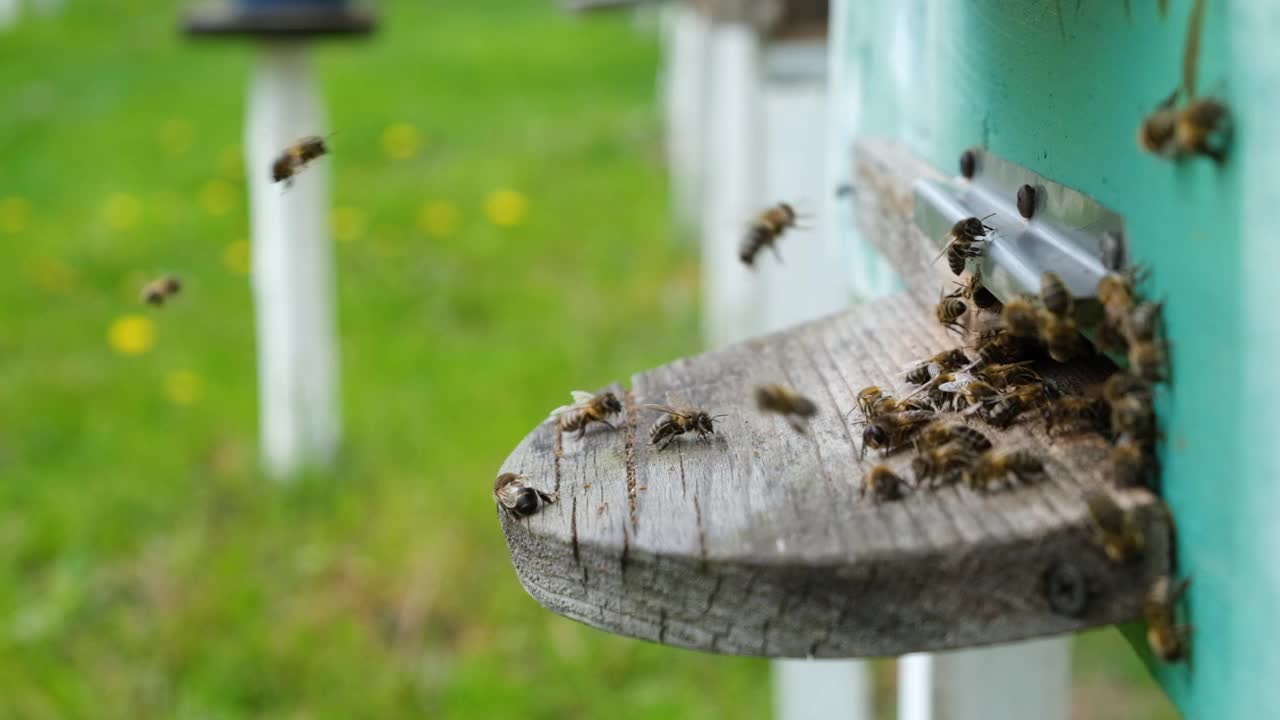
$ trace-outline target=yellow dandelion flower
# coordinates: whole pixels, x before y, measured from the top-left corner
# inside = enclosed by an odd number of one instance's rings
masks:
[[[424,204],[421,208],[418,215],[418,222],[421,229],[426,233],[434,237],[448,237],[457,231],[461,223],[461,211],[455,203],[448,201],[431,201]]]
[[[509,189],[499,189],[489,194],[485,202],[485,211],[488,218],[493,224],[502,227],[512,227],[520,224],[528,213],[528,198],[523,194],[517,191]]]
[[[13,234],[21,232],[27,227],[31,214],[31,203],[25,198],[14,196],[0,198],[0,231]]]
[[[219,151],[216,162],[219,173],[227,177],[238,179],[244,177],[244,159],[243,147],[237,144],[225,146]]]
[[[391,159],[401,160],[410,158],[417,154],[420,148],[422,140],[418,129],[411,124],[402,122],[388,126],[384,131],[382,137],[383,152]]]
[[[171,118],[162,125],[159,132],[160,145],[170,154],[176,156],[186,154],[192,147],[194,133],[191,124],[181,118]]]
[[[180,370],[169,373],[165,379],[164,384],[165,393],[171,402],[179,406],[189,406],[197,404],[204,395],[204,380],[200,375],[188,370]]]
[[[200,205],[209,215],[216,216],[226,215],[233,209],[236,199],[236,190],[229,182],[219,179],[214,179],[205,183],[199,191],[198,201]]]
[[[225,265],[231,273],[239,275],[249,274],[251,267],[251,246],[248,240],[239,240],[228,244],[224,250],[223,259]]]
[[[70,291],[75,281],[75,274],[73,269],[61,260],[55,257],[40,255],[32,255],[24,258],[24,271],[29,281],[37,287],[47,292],[62,293]]]
[[[118,318],[111,324],[108,334],[109,343],[116,352],[125,355],[137,355],[147,352],[154,346],[155,338],[155,330],[152,321],[146,316],[135,314],[128,314]]]
[[[114,193],[108,196],[103,209],[104,218],[109,227],[118,231],[127,231],[137,226],[141,217],[141,204],[136,196],[126,193]]]
[[[333,212],[333,227],[335,237],[340,241],[346,242],[358,239],[366,232],[366,216],[363,210],[353,207],[337,207]]]

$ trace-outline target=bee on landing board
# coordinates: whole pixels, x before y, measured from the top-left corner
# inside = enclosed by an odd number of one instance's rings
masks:
[[[949,331],[964,333],[966,327],[960,321],[968,311],[967,303],[957,297],[946,296],[940,298],[935,310],[935,315],[938,322]]]
[[[941,373],[958,370],[970,362],[963,349],[956,348],[949,350],[943,351],[925,360],[913,364],[907,367],[904,380],[909,383],[919,385],[924,384]]]
[[[493,494],[498,505],[517,519],[527,517],[538,512],[547,504],[555,503],[558,499],[556,495],[543,492],[527,485],[525,475],[516,473],[503,473],[495,479]]]
[[[650,443],[659,446],[658,451],[663,450],[681,435],[695,431],[701,440],[715,434],[714,421],[727,415],[712,416],[705,410],[694,408],[679,409],[664,405],[649,404],[641,407],[662,412],[663,416],[656,420],[650,429]]]
[[[755,391],[755,395],[758,408],[763,411],[779,414],[785,417],[794,429],[798,432],[804,432],[804,426],[802,422],[814,416],[817,412],[817,407],[813,401],[787,387],[776,384],[770,384],[757,387]]]
[[[1039,335],[1050,357],[1059,362],[1067,362],[1084,353],[1088,346],[1080,334],[1079,328],[1074,319],[1058,315],[1045,309],[1039,313]]]
[[[950,484],[962,479],[964,471],[975,459],[975,454],[968,449],[957,444],[948,444],[941,447],[923,452],[914,457],[911,464],[917,487],[922,486],[927,482],[933,487]]]
[[[287,148],[273,161],[271,170],[273,183],[284,181],[287,187],[291,183],[293,178],[312,161],[328,153],[329,149],[324,138],[319,136],[308,136],[302,138]]]
[[[887,465],[879,464],[872,467],[867,473],[859,494],[860,499],[869,493],[876,503],[900,500],[905,496],[910,486],[905,480],[895,473]]]
[[[739,257],[742,262],[749,267],[753,267],[757,254],[766,247],[770,248],[781,263],[781,256],[775,244],[787,229],[797,226],[797,214],[790,204],[780,203],[761,213],[748,230],[740,246]]]
[[[951,444],[959,446],[976,455],[991,449],[992,443],[983,433],[969,426],[957,422],[935,421],[923,429],[918,438],[917,445],[923,451],[933,450]]]
[[[908,444],[922,427],[934,418],[934,412],[919,410],[908,410],[891,413],[880,414],[871,420],[863,432],[863,445],[860,457],[865,457],[867,448],[877,449],[886,455]]]
[[[153,280],[144,287],[141,293],[142,300],[149,305],[161,306],[168,300],[180,293],[182,285],[177,277],[169,275]]]
[[[557,407],[549,416],[556,418],[559,428],[565,432],[577,432],[577,438],[582,438],[591,423],[600,423],[616,429],[609,421],[608,417],[622,412],[623,406],[614,392],[595,394],[579,390],[575,390],[570,392],[574,401],[572,405]]]
[[[1060,276],[1052,271],[1047,271],[1041,275],[1040,301],[1043,307],[1048,311],[1062,318],[1069,318],[1074,310],[1073,297]]]
[[[1147,639],[1152,652],[1164,662],[1177,662],[1186,659],[1191,626],[1179,624],[1177,620],[1177,606],[1189,586],[1189,580],[1175,581],[1170,576],[1160,576],[1153,584],[1144,603],[1144,613],[1148,626]]]
[[[1024,295],[1009,299],[1004,305],[1001,311],[1001,323],[1010,336],[1021,338],[1036,338],[1039,330],[1039,308],[1037,300],[1031,296]]]
[[[989,450],[981,454],[971,466],[964,471],[964,480],[974,491],[987,491],[1012,476],[1019,482],[1028,484],[1045,477],[1045,469],[1042,461],[1028,450]]]
[[[1138,560],[1141,556],[1144,544],[1144,538],[1132,512],[1123,509],[1108,492],[1100,490],[1088,490],[1084,497],[1092,525],[1095,542],[1100,546],[1108,559],[1117,564],[1128,564]]]

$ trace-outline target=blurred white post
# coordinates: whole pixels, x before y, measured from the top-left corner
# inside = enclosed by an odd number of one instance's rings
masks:
[[[338,392],[338,361],[333,280],[334,266],[330,224],[330,182],[327,157],[312,163],[295,178],[291,188],[271,181],[270,165],[283,149],[305,135],[325,135],[327,120],[306,45],[301,42],[261,43],[249,93],[245,144],[252,217],[252,277],[257,323],[261,453],[268,474],[283,478],[308,465],[323,466],[334,460],[341,432]]]
[[[709,70],[710,21],[701,11],[682,2],[673,2],[663,6],[664,63],[661,78],[660,92],[664,100],[666,116],[666,142],[674,209],[678,220],[684,228],[695,227],[701,202],[705,155],[704,150]]]
[[[905,656],[899,662],[899,720],[1066,720],[1070,713],[1070,642],[1061,638],[1025,642],[980,649]]]

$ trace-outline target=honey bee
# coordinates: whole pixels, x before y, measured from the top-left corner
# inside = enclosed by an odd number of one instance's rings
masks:
[[[1101,547],[1108,559],[1115,563],[1126,564],[1136,561],[1141,555],[1144,544],[1144,539],[1132,513],[1123,509],[1108,492],[1100,490],[1087,490],[1084,497],[1092,524],[1095,542]]]
[[[1226,105],[1216,99],[1202,98],[1188,103],[1177,114],[1174,126],[1174,145],[1177,151],[1184,154],[1199,154],[1210,158],[1219,163],[1225,160],[1232,133],[1230,113]]]
[[[983,218],[971,217],[960,220],[952,226],[947,243],[934,261],[946,254],[948,263],[954,275],[960,275],[964,270],[967,259],[980,257],[984,250],[986,236],[994,230],[983,222],[992,215]]]
[[[990,490],[994,484],[1004,481],[1011,475],[1018,481],[1024,483],[1031,483],[1044,477],[1045,473],[1042,461],[1029,451],[1020,449],[1003,451],[989,450],[979,455],[975,462],[966,470],[964,479],[972,489],[980,491]]]
[[[1039,315],[1039,322],[1040,338],[1045,344],[1050,357],[1059,362],[1067,362],[1081,354],[1085,349],[1084,341],[1079,333],[1079,329],[1074,320],[1068,317],[1062,317],[1044,309]]]
[[[1112,272],[1104,276],[1099,282],[1096,293],[1104,311],[1104,315],[1098,329],[1098,342],[1103,349],[1117,351],[1126,348],[1128,343],[1126,337],[1129,318],[1135,303],[1135,296],[1132,277],[1126,273]]]
[[[1160,332],[1163,324],[1163,303],[1143,302],[1132,309],[1127,321],[1126,328],[1130,342],[1152,342]]]
[[[912,459],[912,469],[918,486],[929,480],[931,486],[948,484],[962,479],[963,471],[974,461],[975,455],[968,449],[957,444],[949,444],[920,453]]]
[[[1040,310],[1035,299],[1030,296],[1020,296],[1011,299],[1005,303],[1001,312],[1001,323],[1009,335],[1020,338],[1036,338],[1039,331],[1038,315]]]
[[[287,185],[291,183],[294,176],[304,168],[307,164],[329,152],[325,138],[318,136],[308,136],[300,139],[281,153],[272,164],[272,178],[273,182],[285,181]]]
[[[169,299],[177,295],[181,290],[181,282],[176,276],[168,275],[152,281],[143,288],[141,295],[143,301],[148,305],[162,306]]]
[[[1135,343],[1130,346],[1128,356],[1130,368],[1138,377],[1149,382],[1162,382],[1168,379],[1168,358],[1163,344],[1154,341]]]
[[[816,414],[817,406],[809,399],[782,385],[772,384],[756,387],[756,400],[758,408],[764,411],[776,413],[785,416],[794,429],[803,433],[804,427],[798,421],[810,418]]]
[[[1025,412],[1050,400],[1049,393],[1044,385],[1038,383],[1018,387],[1001,395],[990,402],[983,417],[991,425],[998,428],[1006,428]]]
[[[1156,468],[1156,460],[1149,456],[1142,444],[1130,437],[1122,437],[1111,449],[1108,454],[1107,466],[1115,486],[1123,488],[1145,486],[1153,475]]]
[[[1013,363],[998,363],[987,365],[974,371],[974,374],[997,388],[1003,389],[1010,386],[1031,384],[1041,382],[1041,377],[1030,367],[1032,360]]]
[[[749,267],[753,266],[757,254],[765,247],[769,247],[780,262],[781,258],[776,246],[777,241],[787,229],[796,226],[797,214],[788,203],[781,203],[763,211],[750,227],[740,246],[739,257],[742,262]]]
[[[1107,430],[1107,405],[1099,398],[1072,396],[1065,396],[1056,399],[1044,407],[1043,412],[1047,434],[1051,435],[1065,425],[1070,429],[1098,432]]]
[[[866,475],[859,495],[860,499],[869,492],[876,503],[903,499],[909,487],[908,483],[885,465],[877,464],[870,469]]]
[[[1062,318],[1067,318],[1072,315],[1074,308],[1073,298],[1059,274],[1047,270],[1041,277],[1040,300],[1045,310]]]
[[[934,422],[924,428],[920,434],[918,445],[923,450],[930,450],[953,444],[963,448],[976,455],[992,448],[992,443],[983,433],[969,426],[954,422]]]
[[[967,407],[980,408],[999,394],[995,387],[984,381],[968,373],[956,373],[953,380],[938,387],[939,392],[951,394],[950,405],[953,410],[960,411]]]
[[[940,299],[935,309],[936,320],[949,330],[963,333],[964,325],[958,321],[966,314],[968,307],[964,301],[954,297],[945,297]]]
[[[907,444],[922,427],[934,417],[932,412],[920,410],[908,410],[892,413],[879,415],[869,422],[863,433],[863,445],[860,457],[865,457],[866,448],[879,449],[886,455]]]
[[[1131,437],[1147,445],[1154,444],[1158,433],[1155,413],[1150,398],[1137,395],[1129,395],[1110,403],[1110,424],[1113,432]]]
[[[892,396],[884,392],[880,386],[869,386],[862,389],[856,397],[857,407],[861,412],[865,420],[869,420],[879,414],[880,408],[894,404]]]
[[[981,309],[987,309],[999,303],[998,298],[983,285],[980,268],[975,270],[965,283],[954,283],[957,289],[947,297],[957,297],[971,300],[975,306]]]
[[[968,368],[972,370],[994,364],[1016,362],[1021,361],[1029,352],[1029,344],[1025,338],[1012,335],[1006,331],[1002,330],[980,338],[975,348],[977,358]]]
[[[1181,92],[1180,86],[1166,99],[1159,104],[1156,109],[1143,120],[1138,132],[1138,144],[1145,151],[1156,155],[1167,156],[1172,155],[1172,145],[1178,113],[1176,107],[1177,99]]]
[[[1126,398],[1135,396],[1150,402],[1152,395],[1152,389],[1149,383],[1130,373],[1123,371],[1118,371],[1111,374],[1103,384],[1101,390],[1102,397],[1110,404],[1114,404]]]
[[[926,383],[935,376],[943,372],[957,370],[965,366],[970,360],[962,349],[957,348],[941,352],[925,360],[911,366],[907,371],[904,380],[909,383],[918,385]]]
[[[1152,652],[1164,662],[1177,662],[1186,658],[1191,627],[1177,623],[1177,606],[1189,586],[1189,580],[1176,582],[1169,576],[1158,577],[1149,592],[1144,605],[1144,613],[1148,626],[1147,639]]]
[[[545,505],[557,502],[557,496],[540,491],[525,484],[526,475],[515,473],[502,473],[495,479],[493,494],[498,505],[517,519],[527,517],[540,511]]]
[[[705,410],[693,408],[678,409],[663,405],[644,405],[643,407],[664,413],[650,428],[651,445],[659,445],[658,451],[663,450],[680,435],[691,432],[696,432],[701,440],[711,435],[715,434],[714,425],[715,420],[728,415],[711,415]]]
[[[616,429],[614,425],[608,421],[608,417],[622,412],[623,406],[614,392],[595,394],[575,389],[571,394],[574,404],[557,408],[551,412],[551,417],[556,418],[559,428],[564,432],[577,432],[577,438],[582,438],[591,423],[600,423]]]

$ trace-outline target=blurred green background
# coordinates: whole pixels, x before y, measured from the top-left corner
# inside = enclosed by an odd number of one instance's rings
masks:
[[[0,718],[768,717],[768,663],[680,651],[606,635],[552,615],[524,595],[510,566],[488,490],[504,455],[573,388],[593,388],[698,348],[696,249],[673,239],[655,98],[657,35],[622,14],[575,19],[538,0],[382,3],[380,33],[370,42],[323,44],[317,54],[331,113],[341,339],[345,448],[339,467],[286,486],[265,480],[256,470],[256,372],[241,131],[252,50],[245,42],[189,42],[176,31],[180,8],[172,3],[66,1],[58,11],[27,14],[0,35],[0,505]],[[1078,659],[1077,717],[1164,718],[1173,714],[1122,641],[1108,631],[1086,635]],[[187,284],[177,301],[157,311],[137,302],[140,286],[160,272],[176,272]],[[893,705],[891,664],[877,671],[883,712]]]

